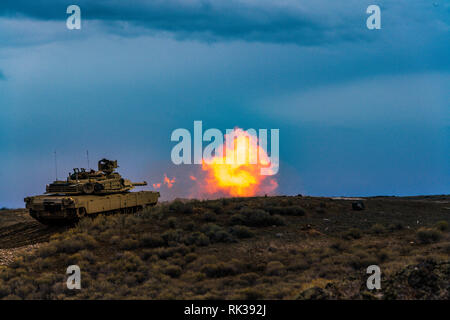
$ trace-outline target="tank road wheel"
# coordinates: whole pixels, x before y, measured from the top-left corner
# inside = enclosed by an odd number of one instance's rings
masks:
[[[82,189],[84,193],[89,194],[93,193],[95,189],[94,184],[90,183],[85,183],[87,184],[83,185]]]
[[[82,207],[80,207],[77,212],[77,218],[80,219],[84,218],[86,215],[86,209]]]

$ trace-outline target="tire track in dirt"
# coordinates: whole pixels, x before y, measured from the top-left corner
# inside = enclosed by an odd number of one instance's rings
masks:
[[[0,227],[0,249],[6,249],[20,247],[38,243],[48,241],[51,235],[56,233],[61,232],[67,229],[67,227],[51,227],[43,225],[36,221],[26,221],[28,222],[23,222],[4,227]]]

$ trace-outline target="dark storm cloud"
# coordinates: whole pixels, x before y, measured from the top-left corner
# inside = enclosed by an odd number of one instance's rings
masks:
[[[354,21],[355,13],[364,14],[364,5],[355,1],[350,1],[343,5],[331,4],[322,0],[312,1],[270,1],[234,0],[220,1],[205,0],[183,1],[178,0],[148,1],[137,0],[132,2],[103,0],[98,1],[78,0],[73,3],[81,7],[82,19],[99,20],[107,23],[110,31],[124,35],[134,35],[137,27],[140,31],[150,30],[171,32],[178,38],[191,38],[209,41],[233,39],[252,41],[309,44],[316,44],[330,41],[353,40],[360,38],[361,21]],[[25,0],[1,0],[0,5],[0,15],[6,17],[29,17],[41,20],[64,20],[67,16],[65,11],[69,2],[60,0],[45,0],[32,2]]]

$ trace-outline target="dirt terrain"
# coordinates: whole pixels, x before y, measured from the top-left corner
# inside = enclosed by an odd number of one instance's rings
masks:
[[[450,195],[412,197],[331,198],[299,196],[285,197],[230,198],[206,201],[180,200],[158,205],[154,208],[137,214],[102,216],[84,219],[73,227],[58,228],[43,226],[29,218],[25,210],[0,210],[0,298],[15,299],[65,299],[70,298],[93,299],[107,298],[170,299],[228,299],[233,298],[256,299],[450,299]],[[64,287],[66,267],[72,264],[79,265],[83,273],[83,291],[69,291]],[[366,267],[378,264],[382,271],[382,290],[370,292],[366,287]]]
[[[38,243],[48,241],[51,235],[55,233],[66,229],[67,228],[55,227],[48,227],[41,224],[29,216],[27,209],[17,209],[15,210],[0,210],[0,250],[3,249],[15,248]]]

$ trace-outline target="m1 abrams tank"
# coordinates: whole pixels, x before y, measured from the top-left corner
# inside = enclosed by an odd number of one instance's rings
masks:
[[[146,181],[135,183],[123,178],[115,170],[118,166],[116,161],[103,159],[98,162],[98,171],[74,168],[65,181],[56,181],[46,186],[46,191],[44,195],[33,196],[25,198],[26,207],[29,211],[31,216],[42,223],[47,224],[61,224],[75,222],[86,216],[101,213],[111,213],[115,212],[130,213],[135,212],[149,206],[156,204],[160,195],[159,192],[146,191],[134,192],[128,192],[136,186],[147,186]]]

